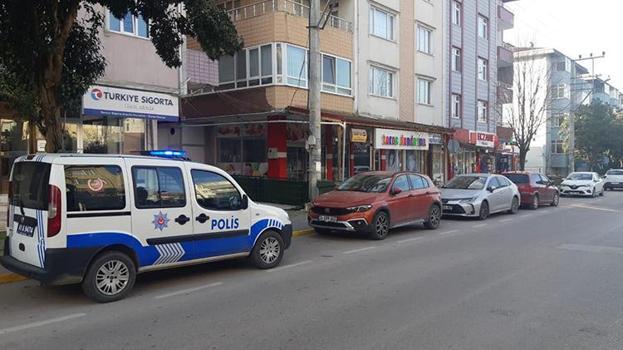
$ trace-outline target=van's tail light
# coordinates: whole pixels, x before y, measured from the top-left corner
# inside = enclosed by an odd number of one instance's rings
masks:
[[[47,233],[47,237],[52,237],[56,235],[60,232],[61,226],[62,209],[61,208],[61,192],[59,188],[50,184],[49,189],[48,218]]]
[[[13,190],[12,183],[13,182],[9,181],[8,188],[8,201],[9,209],[13,202]],[[6,227],[10,227],[9,224],[10,215],[10,211],[7,207],[6,222]]]

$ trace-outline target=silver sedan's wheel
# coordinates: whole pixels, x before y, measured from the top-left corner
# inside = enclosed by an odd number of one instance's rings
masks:
[[[518,212],[519,208],[519,200],[517,197],[513,197],[510,210],[508,212],[511,214],[515,214]],[[537,198],[537,202],[538,204],[538,200]],[[538,205],[537,206],[538,208]]]

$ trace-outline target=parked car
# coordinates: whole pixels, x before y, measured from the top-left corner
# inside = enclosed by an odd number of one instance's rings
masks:
[[[567,176],[560,186],[560,192],[562,196],[569,195],[589,196],[596,197],[597,195],[604,196],[604,181],[596,172],[573,172]]]
[[[503,174],[518,187],[521,197],[521,205],[528,207],[531,209],[537,209],[539,206],[544,205],[558,206],[560,194],[558,189],[549,178],[542,174],[533,172],[508,172]]]
[[[619,188],[623,188],[623,169],[611,169],[606,172],[604,179],[604,190],[613,190]]]
[[[122,299],[131,291],[138,273],[212,261],[246,257],[261,270],[278,266],[291,242],[292,225],[287,213],[282,209],[253,202],[231,176],[217,167],[187,161],[129,155],[33,154],[17,158],[12,168],[9,197],[7,237],[4,243],[4,256],[0,256],[0,263],[9,270],[47,284],[64,284],[81,283],[85,294],[99,303]]]
[[[506,211],[514,215],[518,210],[520,203],[520,194],[516,185],[504,176],[489,174],[464,174],[455,177],[441,189],[442,207],[444,215],[469,217],[476,217],[482,220],[486,219],[490,214]]]
[[[369,172],[356,175],[348,179],[335,190],[317,197],[313,202],[308,214],[308,222],[319,234],[324,234],[334,230],[366,233],[371,238],[377,240],[384,239],[391,228],[422,222],[428,229],[435,229],[439,226],[441,218],[441,204],[440,193],[428,176],[407,172]]]

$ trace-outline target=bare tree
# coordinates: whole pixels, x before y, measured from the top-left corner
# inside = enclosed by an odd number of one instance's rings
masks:
[[[513,90],[514,97],[511,104],[504,107],[504,124],[513,129],[513,136],[519,149],[519,162],[520,170],[525,170],[526,158],[532,143],[536,136],[539,130],[546,122],[550,98],[550,90],[549,86],[550,70],[546,58],[532,55],[521,57],[515,57],[514,69]]]

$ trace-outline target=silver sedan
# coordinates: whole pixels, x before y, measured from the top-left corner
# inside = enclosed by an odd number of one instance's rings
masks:
[[[443,205],[443,214],[450,216],[476,217],[483,221],[491,214],[506,211],[512,214],[517,213],[520,203],[520,194],[516,185],[514,184],[504,176],[491,174],[463,174],[455,177],[441,189],[441,197]]]

